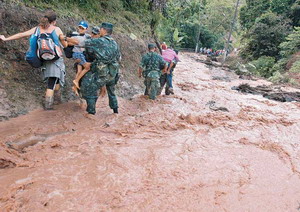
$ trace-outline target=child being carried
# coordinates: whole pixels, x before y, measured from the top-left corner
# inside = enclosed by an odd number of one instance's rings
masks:
[[[91,37],[87,32],[88,27],[88,23],[84,21],[81,21],[78,25],[78,27],[77,32],[74,32],[72,38],[68,38],[67,41],[72,44],[73,42],[74,46],[73,51],[72,58],[76,60],[77,64],[77,71],[75,79],[73,81],[74,86],[73,87],[74,92],[78,95],[78,89],[80,89],[79,82],[82,77],[90,70],[91,63],[87,62],[85,56],[83,52],[85,51],[84,45],[86,40],[91,38]]]

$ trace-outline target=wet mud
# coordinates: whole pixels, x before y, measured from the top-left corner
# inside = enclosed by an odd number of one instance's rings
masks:
[[[108,107],[106,98],[99,99],[96,116],[92,119],[85,118],[84,111],[76,102],[59,105],[52,111],[37,110],[25,115],[0,123],[0,211],[201,211],[205,212],[222,211],[249,211],[253,212],[280,211],[299,211],[300,191],[300,104],[296,102],[280,102],[267,99],[259,95],[247,95],[230,88],[247,82],[251,87],[271,85],[268,81],[258,80],[254,81],[238,79],[234,74],[221,69],[209,68],[195,60],[196,56],[190,53],[183,53],[174,73],[174,89],[175,95],[161,96],[154,102],[139,94],[128,100],[119,98],[119,115],[114,115]],[[52,135],[18,151],[8,146],[7,142],[18,142],[27,141],[41,135]],[[227,77],[231,80],[213,80],[213,76]],[[289,92],[293,88],[285,88]]]

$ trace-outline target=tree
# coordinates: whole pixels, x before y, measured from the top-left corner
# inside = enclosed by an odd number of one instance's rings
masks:
[[[280,50],[279,45],[284,41],[286,36],[290,33],[291,29],[290,25],[289,20],[283,19],[283,17],[277,15],[271,12],[263,14],[260,18],[257,18],[254,24],[250,29],[246,37],[245,41],[247,42],[245,47],[242,51],[242,56],[249,59],[254,60],[252,59],[257,59],[262,56],[269,56],[274,57],[278,59]]]
[[[241,26],[245,29],[250,29],[253,25],[254,24],[256,19],[269,10],[270,6],[270,0],[246,0],[246,5],[241,8],[240,15],[240,20]]]

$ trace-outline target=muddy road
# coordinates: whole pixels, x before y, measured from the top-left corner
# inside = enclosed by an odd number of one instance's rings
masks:
[[[99,99],[95,119],[91,120],[86,118],[78,103],[69,103],[58,106],[55,111],[36,110],[29,114],[0,123],[0,211],[162,211],[196,211],[211,212],[216,211],[283,212],[300,210],[300,104],[296,102],[284,103],[269,100],[258,95],[242,94],[230,88],[245,82],[252,86],[271,84],[263,80],[253,81],[241,80],[233,74],[219,69],[211,69],[195,60],[197,56],[186,53],[181,55],[182,61],[175,70],[174,85],[175,96],[161,96],[154,102],[138,94],[129,100],[119,98],[120,115],[113,115],[107,104],[107,99]],[[8,147],[9,142],[21,142],[31,140],[34,146],[26,147],[21,146],[22,152]]]

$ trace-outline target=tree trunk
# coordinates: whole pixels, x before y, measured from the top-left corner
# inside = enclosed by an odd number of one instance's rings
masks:
[[[228,39],[225,45],[225,50],[223,58],[222,65],[223,66],[226,60],[228,48],[229,48],[229,45],[232,33],[235,23],[238,11],[239,4],[240,0],[237,0],[235,8],[235,11],[231,25],[229,34]]]

